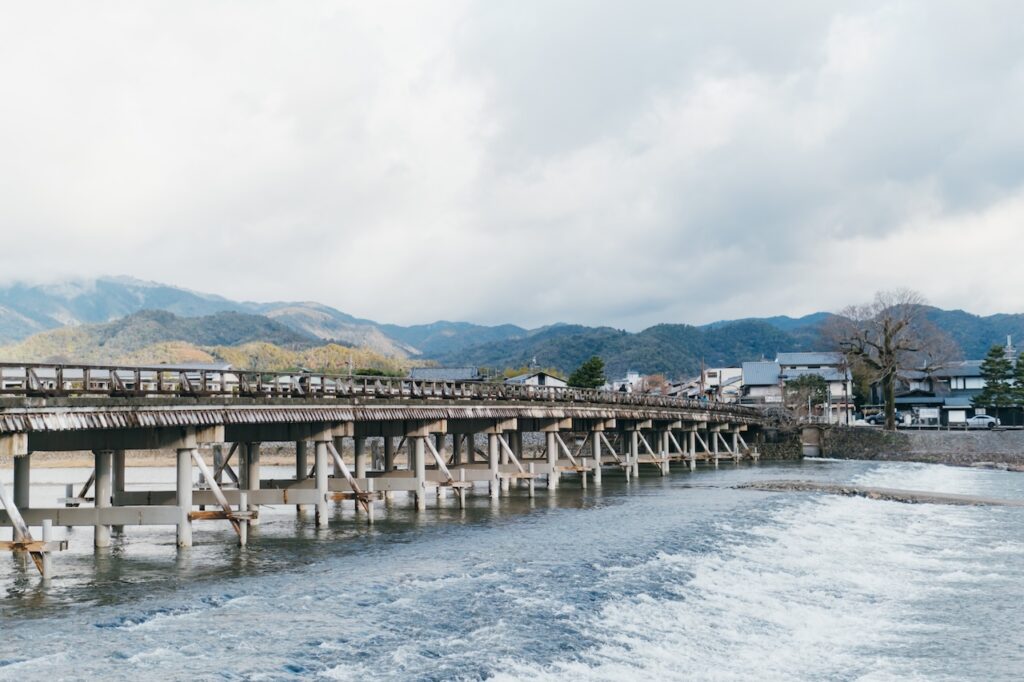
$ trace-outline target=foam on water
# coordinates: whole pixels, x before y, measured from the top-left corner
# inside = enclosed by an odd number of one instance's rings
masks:
[[[655,573],[670,585],[671,597],[654,597],[643,593],[623,602],[609,603],[585,625],[601,643],[580,658],[536,666],[509,659],[496,679],[750,679],[754,673],[763,679],[805,678],[818,679],[927,679],[963,677],[915,653],[927,640],[955,641],[962,624],[929,617],[930,600],[1009,586],[1020,569],[1020,543],[1002,543],[985,548],[972,546],[984,519],[972,509],[905,505],[854,498],[822,497],[782,509],[747,531],[719,522],[719,552],[701,556],[659,553],[649,562],[636,566],[610,566],[605,571],[610,580],[628,581],[632,573]],[[860,484],[973,493],[971,478],[946,467],[925,466],[883,466],[857,477]],[[1016,564],[992,562],[997,555],[1014,557]],[[951,543],[971,550],[945,548]]]

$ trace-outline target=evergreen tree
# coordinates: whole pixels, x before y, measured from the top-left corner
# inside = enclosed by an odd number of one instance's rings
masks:
[[[593,356],[581,364],[569,377],[568,382],[570,386],[582,388],[597,388],[601,386],[605,383],[604,369],[604,362],[599,356]]]
[[[996,345],[990,348],[980,367],[981,375],[985,382],[985,388],[971,400],[975,407],[1001,407],[1013,405],[1016,399],[1014,387],[1010,384],[1015,374],[1013,364],[1006,356],[1004,346]]]
[[[1019,406],[1024,405],[1024,352],[1016,359],[1013,376],[1014,381],[1012,389],[1013,397],[1013,404]]]

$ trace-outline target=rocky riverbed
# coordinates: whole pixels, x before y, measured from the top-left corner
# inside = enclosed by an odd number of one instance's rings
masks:
[[[871,499],[892,501],[911,504],[934,504],[980,506],[1001,506],[1024,507],[1024,501],[954,494],[873,487],[850,484],[842,484],[797,480],[770,480],[749,482],[734,487],[738,489],[748,489],[773,492],[806,492],[865,497]]]

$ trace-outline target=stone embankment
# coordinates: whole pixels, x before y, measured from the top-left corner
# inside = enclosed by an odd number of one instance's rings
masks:
[[[889,432],[869,427],[835,427],[825,432],[822,452],[825,457],[849,459],[927,462],[961,466],[990,467],[1024,472],[1024,430],[930,431],[905,431]]]
[[[740,485],[735,488],[775,492],[811,492],[861,497],[912,504],[936,504],[978,506],[1001,506],[1024,507],[1024,500],[1011,500],[954,494],[883,488],[844,484],[835,484],[793,480],[772,480],[754,482]]]

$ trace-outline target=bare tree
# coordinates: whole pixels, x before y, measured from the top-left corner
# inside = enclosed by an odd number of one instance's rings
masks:
[[[875,380],[881,383],[884,398],[885,426],[887,430],[895,430],[895,396],[897,380],[911,372],[931,373],[952,361],[957,355],[956,346],[948,336],[928,321],[925,315],[925,299],[917,292],[905,289],[878,292],[872,302],[848,307],[832,318],[827,333],[852,363],[858,363],[870,370]]]

